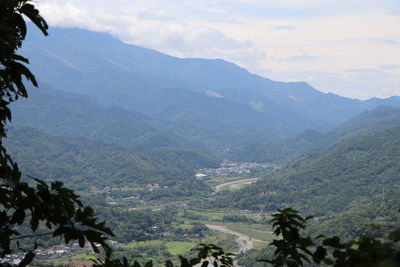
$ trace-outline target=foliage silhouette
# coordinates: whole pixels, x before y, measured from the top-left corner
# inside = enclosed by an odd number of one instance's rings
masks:
[[[30,0],[3,0],[0,5],[0,87],[1,91],[0,108],[0,258],[19,250],[19,240],[32,238],[47,235],[64,238],[65,244],[76,239],[83,248],[88,240],[94,251],[99,252],[95,243],[99,243],[105,252],[106,259],[96,261],[94,266],[130,266],[126,258],[120,260],[111,258],[112,250],[106,242],[106,236],[113,236],[112,231],[106,227],[104,222],[97,222],[93,209],[83,205],[79,198],[72,190],[65,188],[61,182],[54,182],[49,185],[41,180],[28,176],[30,183],[22,181],[22,175],[17,165],[8,154],[3,144],[3,139],[7,137],[5,128],[7,123],[11,121],[11,111],[8,105],[22,97],[29,97],[24,82],[31,82],[36,88],[38,84],[33,73],[23,64],[29,64],[29,60],[15,53],[22,45],[27,33],[27,28],[23,15],[27,16],[46,36],[48,28],[46,21],[41,17],[38,10],[32,5]],[[193,266],[200,263],[206,267],[210,261],[215,266],[233,266],[232,254],[227,254],[220,248],[214,245],[205,245],[201,244],[198,248],[199,252],[197,257],[190,260],[180,256],[181,266]],[[27,266],[35,257],[34,251],[37,247],[36,242],[28,252],[18,266]],[[21,224],[28,224],[32,234],[20,235]],[[44,226],[49,232],[39,232],[39,226]],[[173,267],[174,263],[167,261],[166,266]],[[153,266],[151,261],[143,265],[147,267]],[[132,266],[141,266],[136,260]],[[10,266],[1,262],[0,266]]]
[[[179,256],[180,264],[176,265],[171,261],[166,261],[165,264],[166,267],[188,267],[197,266],[206,267],[210,265],[217,267],[229,267],[233,266],[233,258],[234,254],[229,253],[225,253],[223,249],[212,244],[208,245],[204,244],[200,244],[194,249],[198,251],[197,256],[191,259]],[[120,259],[107,258],[105,261],[97,260],[93,266],[96,267],[140,267],[143,265],[137,261],[133,261],[133,263],[129,263],[126,257]],[[153,265],[152,261],[149,261],[142,266],[144,267],[152,267]]]
[[[285,208],[272,215],[273,232],[278,238],[274,240],[270,245],[275,247],[274,257],[271,259],[258,260],[261,262],[269,263],[275,267],[284,267],[282,266],[296,267],[315,264],[332,265],[336,267],[365,266],[380,266],[391,267],[400,266],[400,229],[391,232],[384,240],[367,237],[363,237],[346,242],[341,242],[340,238],[319,236],[316,239],[309,236],[302,236],[301,232],[306,226],[307,221],[311,220],[313,217],[303,217],[296,211],[290,208]]]
[[[6,136],[6,124],[11,121],[11,113],[9,105],[20,97],[28,97],[25,82],[29,82],[38,87],[37,80],[25,64],[29,64],[29,60],[16,53],[22,45],[27,33],[27,27],[23,16],[28,17],[46,36],[48,27],[45,20],[41,17],[38,10],[27,0],[3,0],[0,5],[0,88],[1,92],[0,105],[0,257],[11,254],[15,249],[19,249],[19,240],[37,236],[50,235],[63,238],[66,243],[76,239],[82,248],[88,240],[92,244],[94,251],[98,252],[95,242],[100,243],[106,255],[111,255],[111,250],[106,241],[106,235],[113,235],[112,231],[106,227],[104,222],[97,222],[92,208],[84,206],[77,195],[72,191],[64,187],[61,182],[54,182],[49,185],[38,179],[30,177],[30,182],[24,182],[18,166],[7,153],[3,145],[3,140]],[[26,266],[32,261],[35,255],[34,250],[38,245],[34,244],[30,250],[26,252],[25,257],[19,265]],[[29,225],[32,234],[21,235],[20,230],[23,223]],[[39,225],[44,225],[48,232],[38,232]]]

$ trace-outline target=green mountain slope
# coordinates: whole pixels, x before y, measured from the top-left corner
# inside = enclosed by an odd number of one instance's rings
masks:
[[[299,210],[309,215],[338,217],[345,214],[355,214],[372,207],[378,217],[378,210],[383,210],[387,207],[393,207],[400,204],[400,127],[395,127],[382,132],[378,132],[370,135],[354,136],[341,142],[330,149],[319,154],[311,154],[295,160],[276,174],[232,194],[223,195],[218,197],[214,204],[223,206],[227,205],[235,208],[272,211],[282,207],[289,206]],[[400,215],[396,209],[389,209],[388,213]]]
[[[159,183],[163,185],[174,185],[188,181],[194,181],[193,174],[194,169],[205,167],[214,167],[218,165],[218,160],[208,154],[198,152],[193,150],[176,148],[172,149],[165,148],[144,153],[133,153],[121,147],[87,139],[82,137],[71,138],[54,136],[42,133],[32,128],[12,128],[9,132],[9,137],[6,141],[6,146],[13,157],[19,164],[24,174],[39,178],[64,181],[70,188],[84,190],[92,186],[103,187],[107,186],[118,187],[135,184]]]
[[[400,125],[400,108],[396,108],[388,106],[379,106],[378,108],[364,112],[347,121],[341,125],[334,129],[330,135],[338,139],[349,136],[359,135],[364,133],[368,133],[380,131],[394,127]]]
[[[36,128],[43,132],[56,135],[75,137],[79,136],[91,139],[120,145],[133,150],[145,150],[160,147],[195,147],[196,145],[182,137],[172,133],[163,132],[158,129],[152,123],[152,119],[142,113],[135,111],[128,111],[124,109],[116,107],[105,107],[99,104],[95,99],[79,94],[56,90],[43,84],[40,88],[32,88],[28,99],[23,99],[12,105],[13,117],[13,126],[27,126]]]
[[[39,79],[58,89],[87,95],[103,104],[142,112],[156,119],[163,128],[199,142],[204,146],[215,151],[251,143],[256,139],[264,143],[289,137],[308,129],[328,130],[365,110],[385,103],[400,106],[400,98],[396,97],[386,100],[374,99],[370,101],[360,101],[320,92],[305,83],[291,83],[277,82],[250,73],[246,70],[226,61],[218,59],[185,59],[172,57],[146,48],[125,44],[106,34],[74,29],[52,28],[49,38],[43,38],[33,32],[26,42],[23,54],[31,59],[32,69]]]
[[[246,162],[286,162],[291,159],[293,159],[304,154],[314,152],[320,151],[324,148],[329,145],[327,135],[315,130],[307,130],[291,138],[281,140],[269,143],[255,143],[236,148],[230,151],[229,156],[232,160]]]
[[[230,157],[235,160],[239,161],[260,162],[269,162],[274,161],[285,162],[305,154],[323,151],[345,139],[350,137],[363,135],[386,129],[400,125],[400,109],[387,106],[381,106],[373,110],[364,112],[347,121],[329,132],[323,133],[313,130],[305,131],[294,137],[270,143],[256,143],[244,146],[234,149],[230,152]]]

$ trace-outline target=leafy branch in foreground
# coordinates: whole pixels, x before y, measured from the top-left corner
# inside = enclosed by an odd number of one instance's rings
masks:
[[[361,237],[361,238],[342,243],[337,236],[328,238],[320,236],[314,239],[308,236],[302,236],[301,232],[306,226],[307,221],[313,217],[303,218],[298,212],[290,208],[280,210],[272,216],[273,232],[278,238],[274,240],[270,245],[275,247],[274,258],[259,260],[261,262],[269,263],[275,267],[280,267],[284,266],[295,267],[303,266],[309,264],[318,264],[331,265],[337,267],[358,266],[366,267],[371,266],[391,267],[400,266],[400,229],[393,231],[384,239],[377,239],[369,237]]]
[[[188,259],[182,256],[179,256],[180,264],[176,265],[171,261],[167,261],[165,264],[166,267],[187,267],[198,266],[205,267],[209,266],[220,267],[233,267],[233,257],[236,254],[225,253],[223,249],[212,244],[208,245],[204,244],[200,244],[193,250],[199,250],[196,258]],[[99,260],[95,261],[94,267],[141,267],[142,265],[138,261],[134,261],[130,264],[125,256],[124,258],[120,259],[116,259],[108,258],[104,261]],[[152,267],[154,262],[149,261],[145,263],[143,267]]]
[[[50,234],[54,237],[61,236],[67,244],[72,240],[78,240],[81,247],[85,245],[86,241],[100,243],[105,250],[107,256],[111,256],[111,250],[106,242],[106,235],[112,235],[111,230],[105,226],[104,222],[98,222],[91,207],[84,206],[77,195],[72,191],[64,187],[61,182],[54,182],[49,185],[38,179],[34,179],[33,183],[22,182],[22,175],[17,165],[8,154],[3,145],[3,138],[6,138],[6,124],[11,121],[11,111],[8,104],[28,95],[24,82],[27,81],[38,87],[35,77],[26,66],[30,61],[16,53],[25,39],[27,32],[24,16],[28,18],[47,36],[48,26],[30,0],[1,0],[0,5],[0,136],[0,258],[12,253],[15,248],[19,248],[18,240],[43,235],[39,230],[39,226],[43,226],[50,231],[44,234]],[[34,250],[38,245],[34,244],[31,250],[26,253],[25,257],[19,265],[26,266],[32,261],[35,255]],[[19,234],[23,225],[27,224],[32,234],[24,235]],[[98,252],[97,246],[92,245],[94,251]]]

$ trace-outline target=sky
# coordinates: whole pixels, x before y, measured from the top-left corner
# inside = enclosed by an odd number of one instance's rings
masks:
[[[387,97],[400,94],[400,0],[228,0],[44,0],[35,0],[42,14],[51,26],[68,27],[77,27],[97,31],[107,32],[125,42],[150,48],[178,57],[221,58],[235,63],[255,73],[277,81],[306,81],[319,90],[353,98],[366,99],[372,97]]]

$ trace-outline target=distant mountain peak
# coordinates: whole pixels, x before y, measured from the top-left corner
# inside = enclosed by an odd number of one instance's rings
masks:
[[[128,111],[138,111],[149,117],[156,128],[173,134],[186,140],[195,140],[195,143],[214,151],[252,143],[256,140],[260,142],[270,142],[285,138],[289,138],[307,129],[329,130],[360,113],[383,104],[400,107],[400,98],[374,99],[367,101],[354,100],[336,95],[320,92],[305,82],[279,82],[251,73],[245,69],[222,59],[180,58],[167,55],[154,50],[124,43],[108,34],[78,29],[52,28],[48,38],[41,37],[37,31],[31,31],[22,51],[23,55],[30,59],[32,71],[39,80],[57,89],[87,96],[98,101],[101,105],[122,108]],[[156,138],[159,143],[163,143],[164,138]]]

